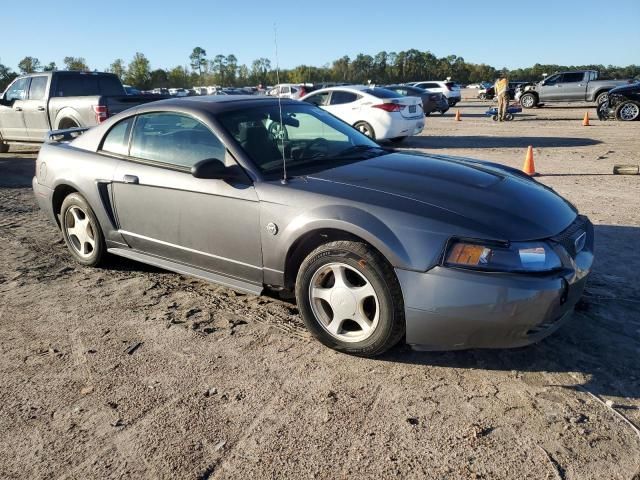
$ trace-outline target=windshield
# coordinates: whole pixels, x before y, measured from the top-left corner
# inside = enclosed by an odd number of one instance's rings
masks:
[[[358,131],[319,108],[308,104],[301,103],[294,105],[288,104],[282,105],[282,122],[280,115],[280,107],[276,104],[263,107],[255,107],[223,113],[218,116],[220,123],[235,139],[264,175],[282,173],[284,157],[288,171],[294,174],[303,170],[310,172],[328,168],[337,163],[356,161],[387,153],[374,142]]]

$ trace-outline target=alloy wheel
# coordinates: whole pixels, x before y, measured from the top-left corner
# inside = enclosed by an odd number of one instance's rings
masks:
[[[362,273],[347,264],[335,262],[324,265],[315,272],[309,285],[309,300],[314,315],[322,327],[332,336],[343,342],[360,342],[370,337],[376,329],[379,319],[379,306],[378,297],[372,285]]]
[[[66,211],[64,221],[64,226],[69,243],[78,255],[83,258],[90,258],[96,247],[96,238],[94,226],[86,212],[75,204]]]
[[[640,116],[640,108],[637,104],[629,102],[623,105],[619,110],[619,116],[621,120],[626,121],[632,121],[636,119]]]

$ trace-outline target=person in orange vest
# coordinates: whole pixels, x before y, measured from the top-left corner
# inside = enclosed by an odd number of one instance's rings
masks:
[[[497,98],[498,104],[498,118],[500,122],[504,121],[507,113],[507,109],[509,104],[509,97],[508,88],[509,82],[505,71],[503,70],[500,75],[494,86],[495,90],[495,94]]]

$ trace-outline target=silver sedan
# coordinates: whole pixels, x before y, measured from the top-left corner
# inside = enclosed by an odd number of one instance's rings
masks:
[[[128,110],[91,129],[50,132],[50,141],[41,148],[32,185],[40,206],[60,229],[72,256],[81,264],[93,266],[106,262],[111,253],[255,294],[268,290],[294,292],[306,327],[323,343],[342,352],[367,356],[380,354],[402,340],[417,348],[444,349],[521,346],[534,342],[553,332],[568,318],[581,295],[593,261],[593,229],[588,219],[555,192],[514,169],[475,160],[398,152],[381,146],[323,109],[302,102],[264,97],[224,96],[164,100]]]

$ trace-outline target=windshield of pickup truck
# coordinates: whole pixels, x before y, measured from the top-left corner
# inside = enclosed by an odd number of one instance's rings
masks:
[[[75,74],[61,74],[57,76],[57,85],[53,96],[60,97],[102,95],[124,95],[126,94],[122,85],[118,78],[114,75],[100,75],[89,73],[79,73]]]

